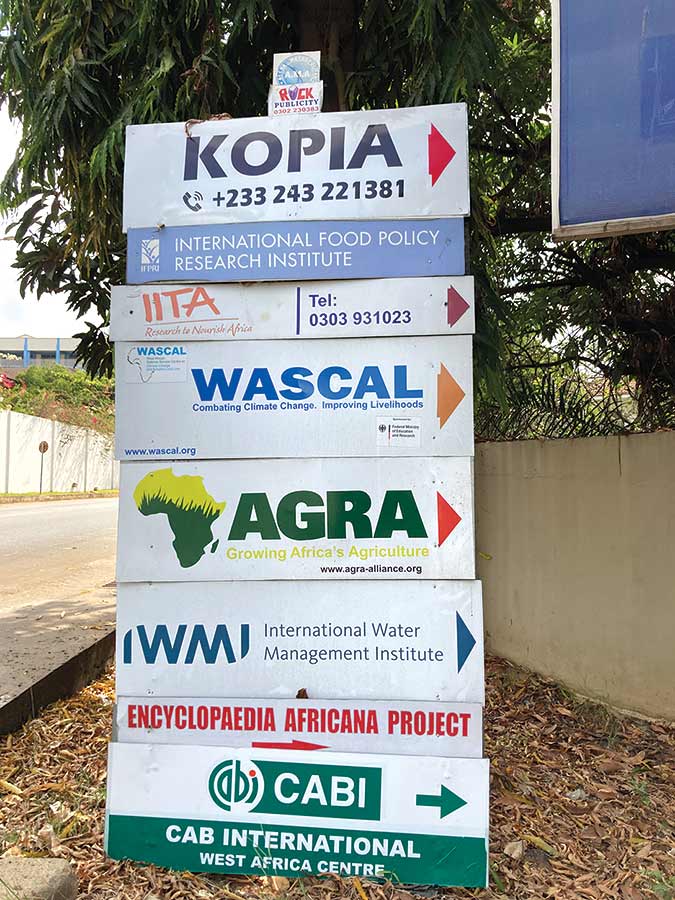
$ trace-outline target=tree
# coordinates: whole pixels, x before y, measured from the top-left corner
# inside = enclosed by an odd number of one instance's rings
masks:
[[[328,108],[374,108],[465,100],[470,106],[472,169],[471,267],[479,286],[477,350],[478,421],[489,422],[491,437],[566,433],[570,423],[550,413],[550,399],[575,382],[579,433],[591,426],[595,431],[675,425],[673,395],[675,372],[675,243],[670,233],[559,245],[550,240],[550,23],[547,0],[293,0],[54,0],[49,5],[31,0],[0,0],[0,99],[23,124],[22,144],[0,192],[6,211],[28,204],[15,227],[22,289],[66,292],[70,307],[84,317],[91,307],[107,318],[109,284],[123,282],[125,242],[120,228],[124,129],[128,123],[198,119],[225,112],[237,117],[264,114],[273,51],[321,48]],[[91,325],[81,337],[80,353],[91,371],[111,371],[109,348],[101,330]],[[516,403],[527,420],[511,414]]]

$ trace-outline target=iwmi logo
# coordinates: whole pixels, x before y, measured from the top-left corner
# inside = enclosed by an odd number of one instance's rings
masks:
[[[247,656],[250,648],[250,625],[242,623],[239,627],[239,638],[237,646],[226,624],[217,624],[209,633],[203,624],[179,624],[173,632],[164,624],[158,624],[149,629],[142,625],[138,625],[125,633],[123,640],[123,664],[131,664],[135,661],[151,665],[159,663],[173,665],[181,664],[190,665],[196,662],[208,665],[214,665],[218,663],[234,664]]]
[[[141,241],[141,270],[146,271],[159,272],[159,266],[160,244],[159,239],[154,238],[152,239],[145,239]]]

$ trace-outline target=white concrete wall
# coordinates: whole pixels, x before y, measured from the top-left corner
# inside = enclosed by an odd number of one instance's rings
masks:
[[[113,440],[90,429],[81,428],[42,418],[0,409],[0,493],[20,493],[38,491],[40,487],[40,471],[42,462],[42,490],[59,492],[105,490],[118,487],[119,471],[118,463],[113,460]],[[38,448],[41,441],[46,441],[49,446],[43,460]]]

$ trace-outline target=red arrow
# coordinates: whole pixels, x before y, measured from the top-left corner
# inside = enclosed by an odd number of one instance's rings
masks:
[[[301,750],[309,751],[314,750],[328,749],[327,745],[321,745],[294,739],[289,742],[252,742],[251,746],[255,748],[270,749]]]
[[[431,128],[428,138],[428,171],[431,177],[432,188],[447,166],[452,160],[456,154],[455,150],[432,123]]]
[[[461,518],[440,493],[437,492],[437,509],[438,531],[438,546],[440,547],[460,522]]]
[[[465,300],[453,286],[447,290],[447,320],[449,325],[454,326],[469,308],[469,304]]]

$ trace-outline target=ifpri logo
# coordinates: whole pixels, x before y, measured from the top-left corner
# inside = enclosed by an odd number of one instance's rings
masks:
[[[142,272],[159,272],[160,243],[158,238],[146,239],[141,240],[141,263],[140,267]]]

